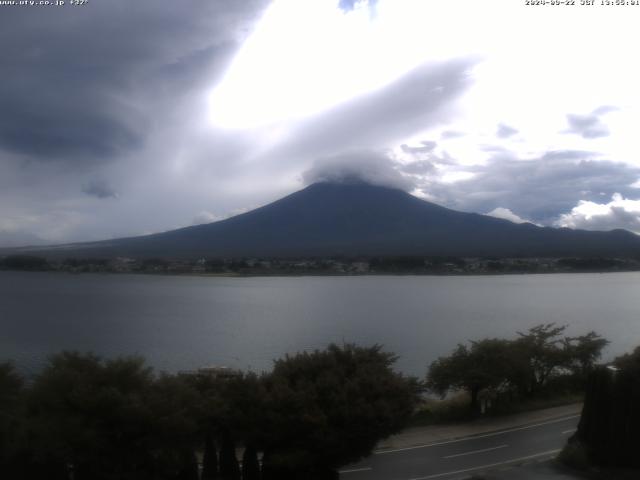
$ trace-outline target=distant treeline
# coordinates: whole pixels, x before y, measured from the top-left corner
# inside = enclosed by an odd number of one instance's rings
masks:
[[[401,256],[306,258],[208,258],[180,259],[119,257],[110,259],[102,258],[71,258],[56,260],[30,255],[10,255],[0,258],[0,269],[10,270],[83,272],[158,273],[234,274],[241,275],[286,275],[309,274],[325,275],[338,274],[346,275],[369,274],[482,274],[624,271],[640,270],[640,259],[630,258],[579,257],[571,258],[507,258],[489,257],[477,258]]]
[[[26,255],[10,255],[0,259],[0,268],[11,270],[31,270],[35,271],[42,270],[48,270],[52,268],[48,260],[41,257]]]

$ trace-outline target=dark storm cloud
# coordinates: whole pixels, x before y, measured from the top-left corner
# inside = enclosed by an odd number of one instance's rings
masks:
[[[161,119],[154,115],[160,105],[180,97],[196,82],[202,72],[226,64],[237,45],[235,20],[245,11],[258,10],[262,2],[221,1],[217,2],[154,2],[147,0],[132,2],[116,0],[107,2],[95,2],[83,8],[4,8],[0,20],[0,43],[15,47],[0,49],[0,63],[4,69],[0,94],[0,149],[19,154],[36,161],[58,161],[85,165],[134,151],[143,145],[151,128]]]
[[[610,134],[608,127],[602,122],[600,117],[608,113],[613,112],[618,110],[618,108],[613,106],[605,105],[595,109],[592,113],[584,115],[574,114],[568,114],[567,117],[569,128],[560,133],[576,134],[581,136],[586,139],[591,139],[605,137]]]
[[[208,93],[218,83],[236,52],[270,1],[266,0],[227,0],[166,2],[113,0],[93,2],[84,7],[4,8],[0,14],[0,40],[7,48],[0,49],[1,86],[0,93],[0,230],[9,244],[22,237],[26,243],[34,233],[49,243],[77,240],[93,240],[153,232],[184,225],[185,219],[219,204],[223,212],[239,206],[211,201],[214,182],[202,171],[192,175],[192,164],[208,153],[202,143],[194,140],[192,132],[204,130]],[[227,153],[234,140],[217,144],[216,152]],[[210,156],[209,163],[231,163],[228,158]],[[121,200],[107,202],[118,194]]]
[[[443,183],[436,179],[427,180],[422,188],[426,194],[449,207],[472,212],[488,212],[498,208],[507,208],[519,216],[541,223],[549,223],[560,215],[569,211],[581,200],[605,203],[616,191],[629,198],[639,197],[639,190],[630,186],[640,178],[640,168],[626,164],[597,159],[597,154],[583,151],[552,151],[538,158],[522,160],[513,154],[502,153],[494,156],[485,165],[465,166],[459,165],[455,170],[474,174],[472,178],[452,183]]]
[[[516,129],[510,126],[503,123],[500,123],[497,128],[496,136],[499,138],[508,138],[520,132]]]
[[[30,106],[16,97],[0,101],[0,109],[3,113],[0,117],[0,146],[9,151],[26,155],[30,158],[39,160],[90,161],[113,156],[136,147],[142,143],[144,130],[123,120],[116,118],[107,112],[95,112],[87,111],[74,104],[57,105],[49,99],[41,98],[38,103],[42,109],[36,112],[25,110]],[[24,98],[29,98],[26,92],[20,92]],[[72,95],[70,91],[63,92],[67,97]],[[86,97],[83,101],[87,103],[92,100]]]
[[[105,180],[101,179],[94,179],[82,187],[82,192],[89,196],[93,196],[100,199],[114,198],[118,198],[118,194]]]

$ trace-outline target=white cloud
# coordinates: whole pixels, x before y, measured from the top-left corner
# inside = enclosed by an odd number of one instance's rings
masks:
[[[640,234],[640,200],[625,199],[621,194],[617,193],[612,196],[611,201],[605,204],[601,204],[590,201],[581,201],[569,213],[561,215],[559,219],[555,222],[556,226],[592,230],[609,230],[621,228]]]
[[[498,207],[487,213],[486,215],[491,216],[497,218],[508,220],[514,223],[524,223],[529,222],[522,218],[513,212],[509,208]]]

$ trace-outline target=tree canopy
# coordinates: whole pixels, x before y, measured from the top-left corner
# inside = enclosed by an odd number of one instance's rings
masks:
[[[335,469],[370,453],[380,439],[399,430],[413,411],[416,399],[416,382],[392,371],[394,356],[377,346],[366,348],[353,345],[331,346],[325,350],[288,356],[275,362],[273,371],[261,375],[242,374],[227,378],[203,375],[155,374],[140,357],[104,359],[92,354],[67,352],[52,356],[43,370],[27,386],[10,364],[0,364],[0,468],[3,476],[17,480],[47,479],[104,480],[171,480],[197,478],[196,451],[205,451],[206,478],[239,479],[241,474],[236,453],[237,445],[245,448],[243,472],[247,478],[258,478],[258,451],[265,452],[263,478],[288,478],[335,476]]]
[[[513,351],[512,344],[506,340],[496,339],[486,339],[478,341],[472,341],[470,348],[460,343],[450,356],[440,358],[431,364],[428,375],[427,386],[433,391],[443,396],[451,389],[463,389],[469,391],[471,398],[471,409],[475,412],[478,408],[478,395],[482,389],[498,389],[511,377],[511,359]]]
[[[45,454],[50,460],[62,465],[73,465],[75,479],[141,478],[153,478],[152,472],[161,472],[168,475],[182,470],[186,451],[193,451],[197,423],[193,413],[196,403],[196,393],[177,377],[163,376],[156,378],[141,358],[133,357],[104,360],[94,355],[65,352],[51,358],[49,364],[35,379],[29,393],[29,423],[35,454]]]
[[[417,398],[416,382],[395,372],[391,369],[396,357],[383,351],[380,346],[365,348],[349,344],[344,346],[330,345],[326,350],[289,356],[275,362],[273,372],[266,378],[267,400],[267,430],[272,433],[265,440],[265,455],[270,468],[286,479],[286,472],[308,470],[309,474],[326,469],[330,470],[359,459],[369,454],[379,440],[398,431],[413,412]]]
[[[548,384],[550,379],[565,375],[571,375],[583,384],[587,373],[592,369],[608,342],[593,331],[578,337],[562,336],[567,326],[558,326],[552,322],[535,326],[524,333],[518,331],[518,337],[512,340],[500,339],[485,339],[477,341],[471,341],[469,346],[460,343],[448,356],[441,357],[429,365],[426,385],[432,391],[443,396],[453,390],[464,390],[470,393],[470,405],[472,412],[477,412],[479,407],[478,399],[480,392],[515,392],[523,396],[533,396]]]

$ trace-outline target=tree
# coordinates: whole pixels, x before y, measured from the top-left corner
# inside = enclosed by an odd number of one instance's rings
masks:
[[[202,480],[214,480],[217,478],[218,470],[218,462],[215,442],[211,433],[207,433],[205,437],[205,444],[203,458]]]
[[[511,356],[513,351],[509,341],[498,339],[485,339],[480,341],[472,341],[470,348],[460,343],[449,357],[441,357],[430,365],[427,377],[427,387],[433,391],[443,396],[451,390],[460,389],[466,390],[470,395],[470,410],[476,414],[479,410],[478,396],[481,391],[487,389],[497,390],[505,386],[513,375],[511,367]]]
[[[252,445],[247,445],[243,454],[242,469],[242,480],[260,480],[260,468],[258,460],[256,448]]]
[[[8,477],[15,475],[16,471],[20,467],[19,462],[21,438],[24,433],[24,412],[22,406],[22,401],[24,394],[23,378],[17,374],[12,364],[8,363],[0,363],[0,471]]]
[[[70,352],[65,352],[50,359],[48,365],[36,378],[29,396],[30,423],[33,433],[33,447],[38,456],[43,456],[60,463],[73,465],[76,478],[82,479],[94,461],[98,462],[97,453],[105,447],[97,431],[97,418],[89,412],[100,407],[102,402],[96,390],[100,383],[100,359],[92,355],[82,355]],[[94,416],[94,422],[86,418]]]
[[[193,451],[189,450],[185,450],[182,454],[181,461],[181,466],[176,477],[176,480],[199,480],[198,468],[197,459]]]
[[[227,430],[222,437],[222,443],[220,451],[220,478],[223,480],[240,480],[241,475],[238,461],[236,455],[235,443],[230,433]]]
[[[264,437],[264,430],[265,402],[266,394],[262,378],[249,372],[228,378],[219,378],[208,376],[192,376],[187,379],[199,391],[201,406],[199,416],[202,431],[206,439],[205,446],[205,458],[203,478],[207,478],[209,471],[216,471],[216,465],[209,467],[209,457],[215,462],[214,437],[218,440],[221,447],[219,460],[220,472],[222,476],[236,478],[239,474],[238,462],[235,456],[235,441],[246,446],[255,446],[261,444]],[[213,453],[209,456],[206,453],[211,447]],[[213,446],[207,447],[210,441]]]
[[[194,406],[198,395],[179,378],[168,376],[156,378],[140,357],[129,357],[106,361],[94,355],[65,352],[51,358],[48,365],[36,378],[29,396],[30,413],[34,450],[39,454],[63,464],[73,465],[76,480],[90,479],[94,480],[115,478],[126,479],[149,479],[155,476],[174,477],[185,471],[187,452],[193,452],[197,427]]]
[[[539,325],[529,329],[527,333],[518,332],[520,338],[516,340],[516,347],[527,360],[526,383],[520,387],[526,395],[534,395],[560,367],[568,367],[571,361],[571,352],[562,347],[563,341],[559,336],[566,330],[567,326],[557,326],[553,323]]]
[[[393,355],[382,351],[380,346],[364,348],[349,344],[343,346],[331,345],[324,351],[305,352],[276,361],[272,373],[264,378],[267,395],[267,405],[264,412],[267,436],[263,440],[263,478],[334,478],[338,467],[369,455],[379,440],[400,430],[413,411],[417,400],[416,382],[393,371],[391,367],[395,360]]]
[[[601,357],[602,351],[610,342],[593,331],[585,335],[574,337],[568,337],[564,339],[563,346],[568,355],[569,360],[568,365],[574,374],[584,378],[592,371],[597,360]]]
[[[152,468],[157,471],[164,472],[184,471],[184,465],[188,466],[185,472],[189,473],[192,463],[192,453],[196,448],[201,446],[201,433],[199,420],[200,406],[200,397],[197,391],[183,377],[164,374],[153,381],[146,398],[147,406],[151,418],[144,433],[143,453],[149,452],[151,456]]]
[[[611,367],[595,367],[589,375],[583,410],[576,434],[569,440],[573,445],[584,448],[589,459],[597,465],[640,468],[638,432],[640,428],[640,413],[637,407],[640,403],[640,346],[634,352],[617,358]]]
[[[564,386],[573,389],[583,387],[587,372],[592,369],[608,341],[593,332],[577,337],[561,337],[567,327],[549,323],[539,325],[529,329],[527,333],[518,332],[519,338],[514,340],[490,339],[470,342],[470,347],[460,344],[449,356],[441,357],[430,365],[427,376],[427,386],[434,392],[444,396],[448,391],[460,389],[468,391],[471,398],[470,404],[472,412],[477,413],[479,405],[478,398],[481,391],[486,390],[497,392],[506,391],[511,395],[518,392],[525,396],[532,396],[540,392],[543,387],[547,386],[550,378],[562,378]]]

